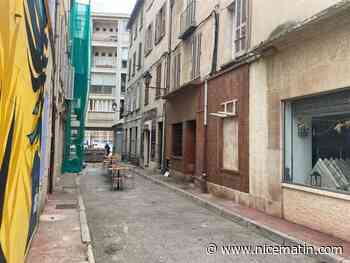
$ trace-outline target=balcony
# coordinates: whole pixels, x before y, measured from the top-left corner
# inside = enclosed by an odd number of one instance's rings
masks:
[[[187,6],[185,10],[182,13],[180,17],[180,31],[179,38],[183,40],[190,36],[196,28],[196,1],[191,1]]]
[[[116,68],[117,64],[117,59],[113,57],[98,57],[93,59],[93,67],[100,68],[104,68],[109,69]]]

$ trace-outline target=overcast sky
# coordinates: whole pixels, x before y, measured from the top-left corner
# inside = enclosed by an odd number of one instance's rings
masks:
[[[137,0],[91,0],[92,7],[92,11],[97,12],[104,12],[123,13],[130,14],[133,8],[136,1]]]

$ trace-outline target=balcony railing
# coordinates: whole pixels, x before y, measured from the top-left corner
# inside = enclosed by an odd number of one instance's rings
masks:
[[[93,65],[94,67],[109,68],[115,68],[117,65],[117,59],[114,57],[105,57],[99,58],[101,57],[97,57],[93,59]]]
[[[185,39],[195,30],[196,26],[196,1],[193,0],[188,4],[186,8],[182,13],[180,17],[180,33],[179,38],[181,39]]]

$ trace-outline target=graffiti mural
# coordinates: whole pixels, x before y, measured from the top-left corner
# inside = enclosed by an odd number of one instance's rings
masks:
[[[44,89],[46,80],[46,73],[48,62],[48,22],[44,0],[0,0],[0,7],[0,263],[18,263],[23,262],[30,241],[37,222],[38,199],[40,175],[40,144]]]

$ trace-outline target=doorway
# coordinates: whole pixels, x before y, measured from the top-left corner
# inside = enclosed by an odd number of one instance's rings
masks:
[[[150,156],[150,132],[147,128],[144,132],[144,167],[148,167],[149,166]]]

